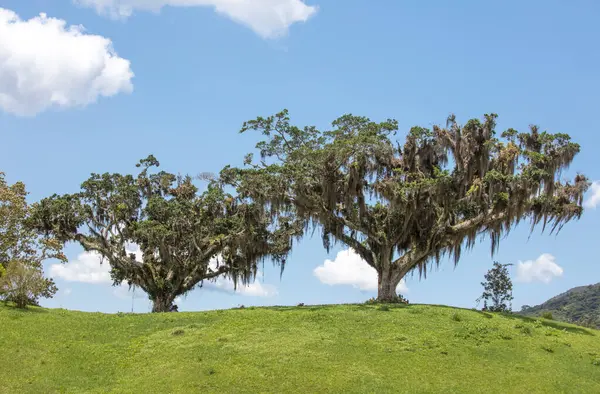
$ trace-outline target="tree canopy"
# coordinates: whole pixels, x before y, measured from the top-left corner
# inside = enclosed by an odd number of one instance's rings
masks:
[[[403,145],[392,139],[398,128],[398,122],[391,119],[378,123],[365,117],[346,115],[334,121],[331,130],[321,131],[314,126],[298,127],[290,124],[289,113],[285,110],[275,115],[246,122],[240,132],[259,131],[265,138],[256,145],[260,157],[255,161],[253,154],[246,155],[245,168],[226,168],[221,174],[223,181],[235,185],[241,194],[276,211],[296,216],[307,226],[314,224],[321,226],[324,246],[328,249],[333,242],[340,242],[355,250],[379,275],[378,299],[385,301],[394,300],[396,286],[406,274],[415,270],[425,276],[430,265],[439,263],[443,255],[451,255],[457,264],[464,248],[471,248],[480,234],[490,236],[492,255],[497,250],[501,237],[522,220],[529,220],[532,231],[539,224],[544,228],[549,225],[552,232],[560,230],[564,224],[581,216],[583,195],[589,186],[588,178],[579,174],[571,181],[560,181],[561,171],[567,168],[581,148],[566,134],[550,134],[533,125],[527,133],[509,129],[499,134],[495,131],[497,114],[489,114],[461,125],[450,115],[444,128],[436,125],[432,128],[414,127],[407,133]]]
[[[0,295],[9,301],[14,301],[21,307],[30,304],[37,304],[39,297],[49,298],[55,294],[57,289],[52,279],[43,277],[42,262],[47,259],[56,258],[63,261],[67,260],[58,241],[54,239],[39,237],[37,233],[26,225],[31,216],[31,210],[26,200],[28,194],[24,183],[18,182],[10,185],[6,182],[4,173],[0,172],[0,275],[2,284],[0,288]]]
[[[193,182],[193,178],[155,170],[160,164],[152,155],[137,164],[142,169],[137,176],[114,173],[94,174],[81,185],[81,191],[73,194],[51,196],[36,204],[31,224],[40,232],[55,237],[61,242],[76,241],[87,251],[99,253],[110,265],[114,284],[125,283],[142,288],[153,302],[153,312],[171,311],[175,297],[186,293],[204,281],[223,275],[231,277],[236,285],[240,282],[246,284],[255,278],[258,263],[269,257],[282,266],[298,231],[293,222],[282,216],[273,216],[266,213],[263,206],[228,193],[215,181],[210,181],[206,191],[201,194]],[[131,251],[131,244],[139,246],[143,257],[137,258]],[[216,268],[209,263],[217,259]]]

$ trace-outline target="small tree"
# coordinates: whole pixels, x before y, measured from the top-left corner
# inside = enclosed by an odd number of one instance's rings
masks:
[[[37,305],[40,297],[50,298],[56,293],[57,289],[52,279],[44,278],[42,263],[45,259],[56,258],[62,261],[66,261],[59,242],[53,238],[44,239],[38,236],[34,230],[26,225],[31,216],[31,209],[26,200],[27,192],[24,184],[20,181],[10,186],[5,180],[4,173],[0,172],[0,282],[0,296],[6,301],[14,301],[20,308],[30,304]]]
[[[44,277],[42,270],[23,261],[15,260],[9,263],[4,273],[0,279],[0,292],[5,301],[13,301],[18,308],[25,308],[27,305],[36,304],[39,298],[50,298],[56,293],[57,289],[53,281]]]
[[[479,303],[482,299],[484,302],[484,310],[495,312],[510,312],[512,308],[512,302],[513,298],[512,293],[512,284],[507,267],[512,264],[501,264],[497,262],[494,262],[493,267],[485,275],[485,281],[480,284],[484,287],[484,292],[477,301]]]
[[[43,234],[54,236],[63,243],[71,241],[78,242],[86,251],[99,253],[110,265],[115,286],[123,282],[142,288],[153,302],[152,312],[172,312],[175,298],[190,291],[205,280],[213,280],[220,276],[229,276],[237,286],[238,281],[245,284],[254,279],[258,263],[269,256],[282,265],[291,247],[292,238],[299,230],[284,217],[276,217],[265,211],[263,206],[227,193],[217,182],[211,181],[206,192],[200,193],[188,175],[184,177],[156,169],[160,164],[152,155],[137,164],[142,169],[137,176],[126,174],[94,174],[82,184],[80,193],[46,198],[36,205],[32,225]],[[130,244],[138,245],[142,253],[141,259],[131,252]],[[209,263],[217,258],[216,268]]]

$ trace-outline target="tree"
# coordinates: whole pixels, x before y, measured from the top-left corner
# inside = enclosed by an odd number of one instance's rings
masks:
[[[272,116],[245,122],[241,131],[261,131],[265,138],[256,145],[261,157],[255,161],[252,154],[247,155],[244,168],[227,168],[221,176],[254,200],[302,219],[306,225],[317,224],[321,227],[324,246],[328,249],[333,242],[339,242],[355,250],[378,273],[378,300],[386,301],[394,300],[396,287],[404,276],[415,270],[425,277],[429,265],[439,263],[442,256],[451,255],[457,265],[463,248],[472,248],[478,235],[490,235],[492,255],[497,250],[501,236],[522,220],[529,219],[533,230],[538,224],[558,232],[566,222],[580,217],[582,198],[590,183],[584,175],[577,175],[572,183],[557,180],[562,170],[567,168],[581,148],[566,135],[542,132],[534,125],[527,134],[510,129],[496,136],[496,114],[486,115],[483,120],[471,119],[463,127],[450,115],[445,127],[434,126],[432,130],[413,126],[402,145],[392,140],[399,126],[395,120],[376,123],[364,117],[345,115],[334,121],[332,130],[322,132],[313,126],[301,128],[291,125],[287,110]]]
[[[25,308],[29,305],[33,304],[37,305],[37,300],[42,297],[45,298],[50,298],[56,293],[57,289],[54,283],[43,276],[43,271],[37,267],[19,260],[13,260],[8,265],[0,279],[0,293],[6,301],[13,301],[18,308]]]
[[[13,301],[20,307],[24,307],[29,304],[37,305],[39,298],[50,298],[56,293],[57,289],[52,279],[43,277],[43,271],[42,262],[47,259],[56,258],[62,261],[66,260],[60,244],[57,240],[50,238],[45,239],[38,236],[38,234],[26,225],[31,216],[31,209],[26,200],[28,194],[25,185],[21,182],[10,185],[6,182],[4,173],[0,172],[0,280],[2,284],[0,288],[0,296],[6,301]],[[23,298],[25,294],[28,298]]]
[[[208,280],[224,275],[231,277],[236,285],[240,281],[245,284],[254,279],[258,263],[268,257],[283,265],[297,229],[284,217],[270,216],[261,206],[229,194],[215,181],[210,182],[206,191],[200,195],[190,176],[179,176],[163,171],[152,171],[160,165],[152,155],[137,164],[142,169],[137,176],[117,174],[94,174],[82,184],[80,193],[48,197],[36,205],[32,224],[41,233],[53,236],[62,242],[76,241],[87,251],[99,253],[110,265],[114,285],[124,282],[142,288],[153,302],[153,312],[167,312],[173,310],[174,299]],[[130,245],[138,245],[143,255],[137,259]],[[216,269],[209,263],[217,259]]]
[[[484,291],[480,298],[478,298],[477,302],[484,301],[484,310],[495,312],[510,312],[512,308],[511,300],[513,300],[512,291],[512,284],[507,267],[512,264],[501,264],[497,262],[494,262],[493,267],[485,275],[485,281],[480,284],[484,287]],[[491,301],[491,305],[487,303]]]

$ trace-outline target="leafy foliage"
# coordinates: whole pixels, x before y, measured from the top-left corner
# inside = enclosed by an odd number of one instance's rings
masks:
[[[27,193],[25,185],[21,182],[10,185],[6,182],[4,173],[0,172],[0,296],[6,301],[13,301],[20,307],[24,307],[28,304],[37,305],[39,298],[50,298],[55,294],[57,289],[52,279],[44,278],[43,273],[42,262],[47,259],[54,258],[64,261],[66,260],[59,242],[52,238],[44,239],[40,237],[26,225],[31,216],[31,210],[26,201]]]
[[[239,281],[247,283],[254,279],[258,263],[269,256],[283,265],[292,243],[292,238],[298,231],[286,217],[272,217],[265,212],[263,206],[229,194],[215,181],[210,182],[206,191],[199,193],[190,176],[179,176],[163,171],[154,171],[160,164],[152,155],[137,164],[141,169],[137,176],[117,174],[93,174],[82,185],[79,193],[46,198],[36,205],[31,223],[41,233],[54,236],[61,242],[76,241],[87,251],[98,252],[111,265],[111,275],[116,285],[122,282],[142,288],[153,302],[153,312],[172,311],[174,299],[179,295],[184,294],[203,282],[224,275],[231,277],[236,285]],[[129,251],[131,244],[139,246],[142,258]],[[209,264],[216,259],[216,267]]]
[[[390,300],[395,296],[396,286],[407,273],[416,271],[425,277],[431,263],[438,264],[444,255],[453,255],[455,264],[459,261],[463,248],[472,248],[478,235],[489,235],[492,254],[497,250],[501,236],[522,220],[529,219],[532,231],[539,224],[558,232],[566,222],[581,217],[583,195],[590,184],[585,176],[577,175],[571,183],[558,180],[562,170],[568,167],[581,148],[566,135],[542,132],[534,125],[527,134],[510,129],[498,135],[495,129],[497,114],[484,115],[483,120],[472,119],[462,126],[450,115],[445,127],[413,127],[406,136],[403,145],[392,139],[398,128],[397,121],[389,119],[378,124],[365,117],[345,115],[334,121],[331,130],[321,131],[311,126],[300,128],[291,124],[286,110],[275,115],[246,122],[241,131],[257,130],[265,137],[256,147],[261,157],[255,160],[252,154],[247,155],[244,169],[227,167],[221,174],[222,180],[237,187],[242,194],[269,207],[295,216],[304,222],[305,226],[320,225],[323,243],[328,250],[333,242],[339,242],[355,250],[379,275],[378,299]]]
[[[552,298],[538,306],[524,306],[519,313],[526,316],[544,316],[549,313],[556,320],[573,323],[592,328],[600,328],[600,283],[592,285],[576,287]]]
[[[4,273],[0,278],[0,293],[5,301],[13,301],[18,308],[24,308],[32,304],[37,305],[37,300],[42,297],[45,298],[50,298],[56,293],[57,288],[53,282],[43,276],[43,272],[39,268],[18,260],[12,260],[8,265]]]
[[[552,312],[547,311],[547,312],[542,313],[541,317],[548,320],[553,320],[553,317]]]
[[[478,302],[483,299],[484,303],[484,310],[495,312],[510,312],[512,308],[511,301],[513,300],[512,291],[512,282],[507,267],[511,264],[501,264],[494,261],[493,268],[488,271],[485,276],[485,281],[480,284],[484,287],[484,291]]]

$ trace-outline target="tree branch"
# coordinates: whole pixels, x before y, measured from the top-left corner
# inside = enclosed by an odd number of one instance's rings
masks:
[[[506,212],[494,213],[491,209],[485,214],[481,214],[475,217],[462,222],[449,228],[450,236],[446,237],[434,245],[429,245],[428,247],[416,254],[411,250],[400,257],[393,262],[391,266],[400,267],[399,273],[404,275],[416,266],[431,257],[434,252],[451,246],[455,244],[456,240],[452,238],[452,235],[460,235],[470,230],[484,226],[488,226],[493,223],[504,219],[506,216]]]
[[[370,266],[377,269],[372,252],[366,247],[357,240],[345,234],[341,234],[341,236],[336,236],[339,240],[356,251]]]
[[[224,265],[221,265],[217,270],[210,273],[205,274],[205,275],[202,280],[207,280],[215,278],[230,271],[231,269],[232,268]]]
[[[503,220],[506,216],[506,212],[500,212],[494,214],[491,208],[487,213],[479,215],[473,218],[469,219],[450,227],[449,229],[450,233],[455,234],[459,234],[463,232],[467,231],[475,227],[480,227],[484,225],[488,225],[500,220]]]
[[[182,288],[184,293],[190,290],[200,282],[212,279],[229,272],[231,268],[227,266],[222,265],[215,271],[208,273],[207,272],[209,268],[208,265],[202,265],[203,270],[197,270],[189,276],[186,279],[183,283]]]
[[[112,248],[110,248],[104,240],[103,245],[93,241],[89,237],[79,233],[74,235],[74,240],[80,243],[83,247],[85,251],[93,251],[97,252],[107,259],[112,267],[124,270],[141,267],[142,264],[129,258],[125,260],[119,257]]]

